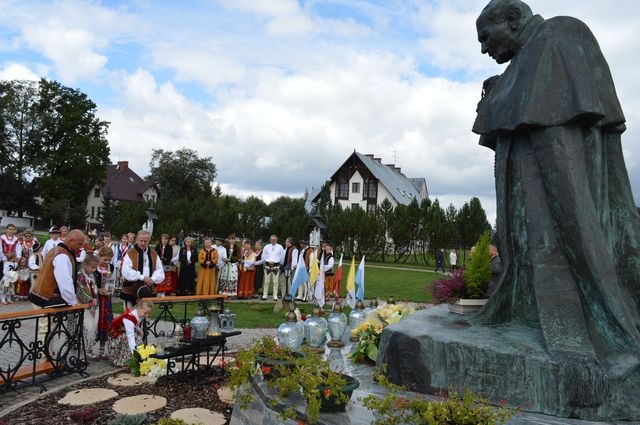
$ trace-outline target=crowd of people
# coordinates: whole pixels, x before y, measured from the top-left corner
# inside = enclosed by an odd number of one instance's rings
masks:
[[[88,359],[109,358],[115,364],[122,366],[136,346],[136,334],[140,334],[141,319],[149,315],[154,305],[148,297],[174,295],[204,295],[223,294],[240,299],[261,298],[264,302],[271,296],[274,302],[288,293],[297,267],[311,268],[313,260],[324,273],[325,295],[337,294],[333,277],[334,259],[331,245],[324,240],[316,249],[309,246],[308,240],[300,240],[295,247],[293,237],[286,238],[284,245],[279,244],[277,235],[271,235],[268,244],[237,238],[233,233],[227,237],[203,238],[204,246],[198,250],[191,237],[177,239],[165,234],[154,248],[150,248],[151,234],[146,230],[121,235],[119,241],[112,241],[110,232],[104,232],[101,238],[94,239],[79,230],[70,230],[66,226],[49,228],[49,238],[43,245],[36,239],[32,228],[17,232],[14,225],[8,224],[4,235],[0,236],[1,248],[0,303],[6,305],[18,299],[28,299],[36,309],[57,306],[87,305],[84,314],[84,340]],[[314,295],[314,283],[306,282],[300,285],[295,295],[296,301],[311,301]],[[114,319],[112,303],[118,299],[123,303],[124,313]],[[46,321],[41,321],[37,337],[43,342],[48,331]]]

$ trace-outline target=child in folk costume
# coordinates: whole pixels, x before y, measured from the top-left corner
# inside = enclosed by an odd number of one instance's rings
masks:
[[[12,252],[16,253],[17,259],[20,259],[21,255],[21,247],[15,234],[15,225],[11,224],[7,224],[6,229],[5,235],[0,236],[0,244],[1,248],[0,253],[0,278],[2,278],[2,274],[1,274],[3,270],[2,263],[5,259],[8,253]]]
[[[235,233],[228,236],[228,243],[225,244],[226,254],[225,264],[220,272],[219,293],[231,296],[237,296],[238,276],[238,267],[237,263],[240,257],[241,251],[241,246],[236,242]]]
[[[16,289],[17,295],[24,298],[28,296],[31,284],[31,274],[30,269],[28,266],[29,260],[32,255],[40,249],[40,244],[33,234],[33,229],[28,228],[23,231],[23,237],[20,242],[22,255],[19,261],[19,277]]]
[[[153,309],[153,302],[148,299],[140,299],[132,310],[126,309],[123,314],[113,319],[110,331],[110,337],[107,343],[107,349],[108,357],[115,366],[122,366],[131,357],[133,352],[138,345],[136,339],[142,337],[142,325],[144,320],[149,317]]]
[[[252,298],[254,291],[255,269],[256,255],[251,246],[251,242],[247,240],[244,245],[243,255],[240,261],[240,267],[242,271],[239,282],[237,295],[239,299],[247,298]]]
[[[212,246],[212,242],[210,238],[206,238],[204,241],[204,247],[200,252],[198,257],[201,267],[198,273],[196,292],[197,295],[214,295],[217,293],[216,280],[216,273],[215,269],[218,259],[218,252],[216,248]]]
[[[112,303],[112,297],[115,287],[115,281],[114,266],[112,261],[113,253],[111,247],[103,246],[98,253],[99,263],[95,273],[96,285],[98,289],[98,311],[97,338],[99,342],[99,354],[101,358],[105,358],[105,346],[109,336],[109,332],[113,318]]]
[[[97,269],[99,262],[98,257],[92,254],[86,254],[83,262],[77,274],[76,287],[76,293],[79,303],[84,304],[89,304],[84,313],[84,328],[83,333],[86,352],[89,359],[93,360],[98,358],[98,354],[95,353],[98,319],[99,319],[97,302],[98,292],[94,274]]]
[[[121,272],[122,270],[122,264],[125,256],[127,252],[131,247],[129,243],[127,234],[123,234],[119,243],[116,243],[113,247],[113,262],[115,274],[115,280],[118,287],[117,289],[121,288],[122,280]]]
[[[17,257],[16,252],[10,251],[5,255],[5,259],[3,263],[3,275],[0,281],[0,304],[6,305],[13,303],[13,297],[15,293],[15,288],[18,277],[18,266]]]

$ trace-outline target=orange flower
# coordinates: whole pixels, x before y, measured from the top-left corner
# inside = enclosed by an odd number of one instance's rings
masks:
[[[262,366],[261,369],[263,374],[270,374],[271,372],[271,368],[266,366]]]
[[[326,400],[327,399],[331,396],[331,390],[328,388],[324,390],[324,394]]]

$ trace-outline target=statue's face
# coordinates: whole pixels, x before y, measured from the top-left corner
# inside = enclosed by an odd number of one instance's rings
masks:
[[[508,62],[514,56],[513,47],[516,38],[515,33],[505,18],[500,22],[496,22],[488,17],[487,13],[481,14],[476,23],[479,43],[481,43],[481,50],[483,54],[487,54],[500,64]]]

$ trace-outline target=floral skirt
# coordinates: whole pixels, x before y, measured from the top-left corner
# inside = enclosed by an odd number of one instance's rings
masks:
[[[238,278],[238,269],[237,264],[233,263],[228,263],[220,270],[220,276],[218,288],[218,293],[233,296],[237,296]]]
[[[132,357],[132,353],[129,347],[125,331],[120,336],[113,338],[113,337],[108,340],[106,346],[107,355],[110,361],[116,366],[120,367],[124,366],[125,362]]]

